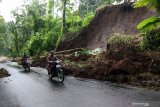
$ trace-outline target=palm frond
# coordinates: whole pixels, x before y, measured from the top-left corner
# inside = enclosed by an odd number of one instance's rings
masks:
[[[137,0],[139,1],[135,2],[133,6],[135,7],[133,8],[143,7],[147,7],[153,10],[157,10],[156,11],[160,12],[160,0]]]
[[[155,28],[159,28],[160,26],[160,17],[152,16],[154,17],[151,17],[143,21],[139,24],[138,23],[137,29],[139,29],[143,32],[149,31],[155,29]]]

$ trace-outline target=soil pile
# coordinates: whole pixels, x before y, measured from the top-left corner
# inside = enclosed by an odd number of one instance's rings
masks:
[[[75,56],[74,54],[66,55],[61,55],[57,56],[58,58],[63,60],[63,69],[65,74],[68,75],[72,75],[78,77],[89,78],[93,79],[104,80],[113,82],[120,83],[128,84],[138,86],[154,88],[160,90],[160,58],[160,54],[159,52],[141,51],[140,50],[138,46],[134,44],[114,44],[114,46],[111,46],[111,48],[104,52],[98,55],[83,55]],[[46,57],[40,57],[33,62],[34,66],[38,66],[45,67],[47,63],[46,61]]]
[[[106,44],[106,39],[111,35],[115,33],[119,33],[128,35],[128,34],[132,35],[137,34],[139,33],[137,29],[136,28],[137,24],[148,17],[156,14],[156,13],[146,8],[140,8],[136,9],[132,7],[132,3],[123,3],[125,4],[118,5],[106,6],[102,8],[97,10],[95,16],[88,26],[84,27],[78,34],[73,34],[76,35],[74,38],[67,40],[66,40],[60,45],[59,50],[64,50],[77,48],[82,47],[93,49],[98,48],[105,48]]]
[[[64,71],[70,73],[73,75],[79,77],[89,78],[94,79],[112,81],[110,82],[124,83],[128,84],[141,86],[160,89],[160,58],[160,53],[158,52],[152,52],[146,51],[148,52],[142,52],[136,44],[138,43],[126,44],[121,44],[117,43],[119,44],[114,44],[111,48],[97,56],[93,56],[89,58],[87,56],[82,58],[85,59],[86,57],[86,60],[82,61],[78,60],[75,58],[70,59],[69,58],[70,62],[75,62],[69,64],[65,66],[66,71]],[[80,65],[82,66],[77,66]]]

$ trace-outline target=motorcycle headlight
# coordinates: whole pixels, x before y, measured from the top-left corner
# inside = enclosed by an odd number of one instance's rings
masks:
[[[30,63],[30,61],[31,60],[27,59],[27,63]]]
[[[56,65],[56,68],[60,68],[62,66],[60,65]]]

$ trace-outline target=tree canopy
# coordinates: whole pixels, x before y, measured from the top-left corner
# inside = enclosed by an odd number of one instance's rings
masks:
[[[46,0],[48,1],[42,0],[30,0],[30,2],[24,2],[23,5],[12,11],[12,13],[11,13],[15,20],[9,22],[5,22],[2,16],[0,18],[0,39],[1,39],[0,43],[3,49],[3,54],[5,54],[16,57],[17,56],[23,55],[23,53],[27,53],[33,56],[39,55],[49,51],[54,50],[59,46],[60,42],[64,39],[64,35],[68,33],[78,32],[82,27],[87,26],[92,18],[93,18],[96,8],[106,5],[110,5],[114,2],[120,2],[123,0],[78,0],[79,4],[74,3],[72,0]]]

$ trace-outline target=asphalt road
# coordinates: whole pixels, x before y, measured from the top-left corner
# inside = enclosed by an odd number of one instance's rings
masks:
[[[135,88],[128,87],[126,86],[118,85],[106,82],[102,82],[94,80],[86,79],[75,78],[70,76],[66,77],[64,83],[62,84],[58,82],[55,80],[49,80],[46,74],[46,73],[45,69],[37,68],[33,68],[31,69],[37,72],[24,72],[23,69],[24,68],[8,66],[11,64],[0,64],[0,68],[3,68],[2,67],[6,69],[10,72],[11,76],[10,77],[0,78],[0,107],[160,107],[160,92],[158,91],[152,91]],[[40,73],[35,73],[38,72]]]

